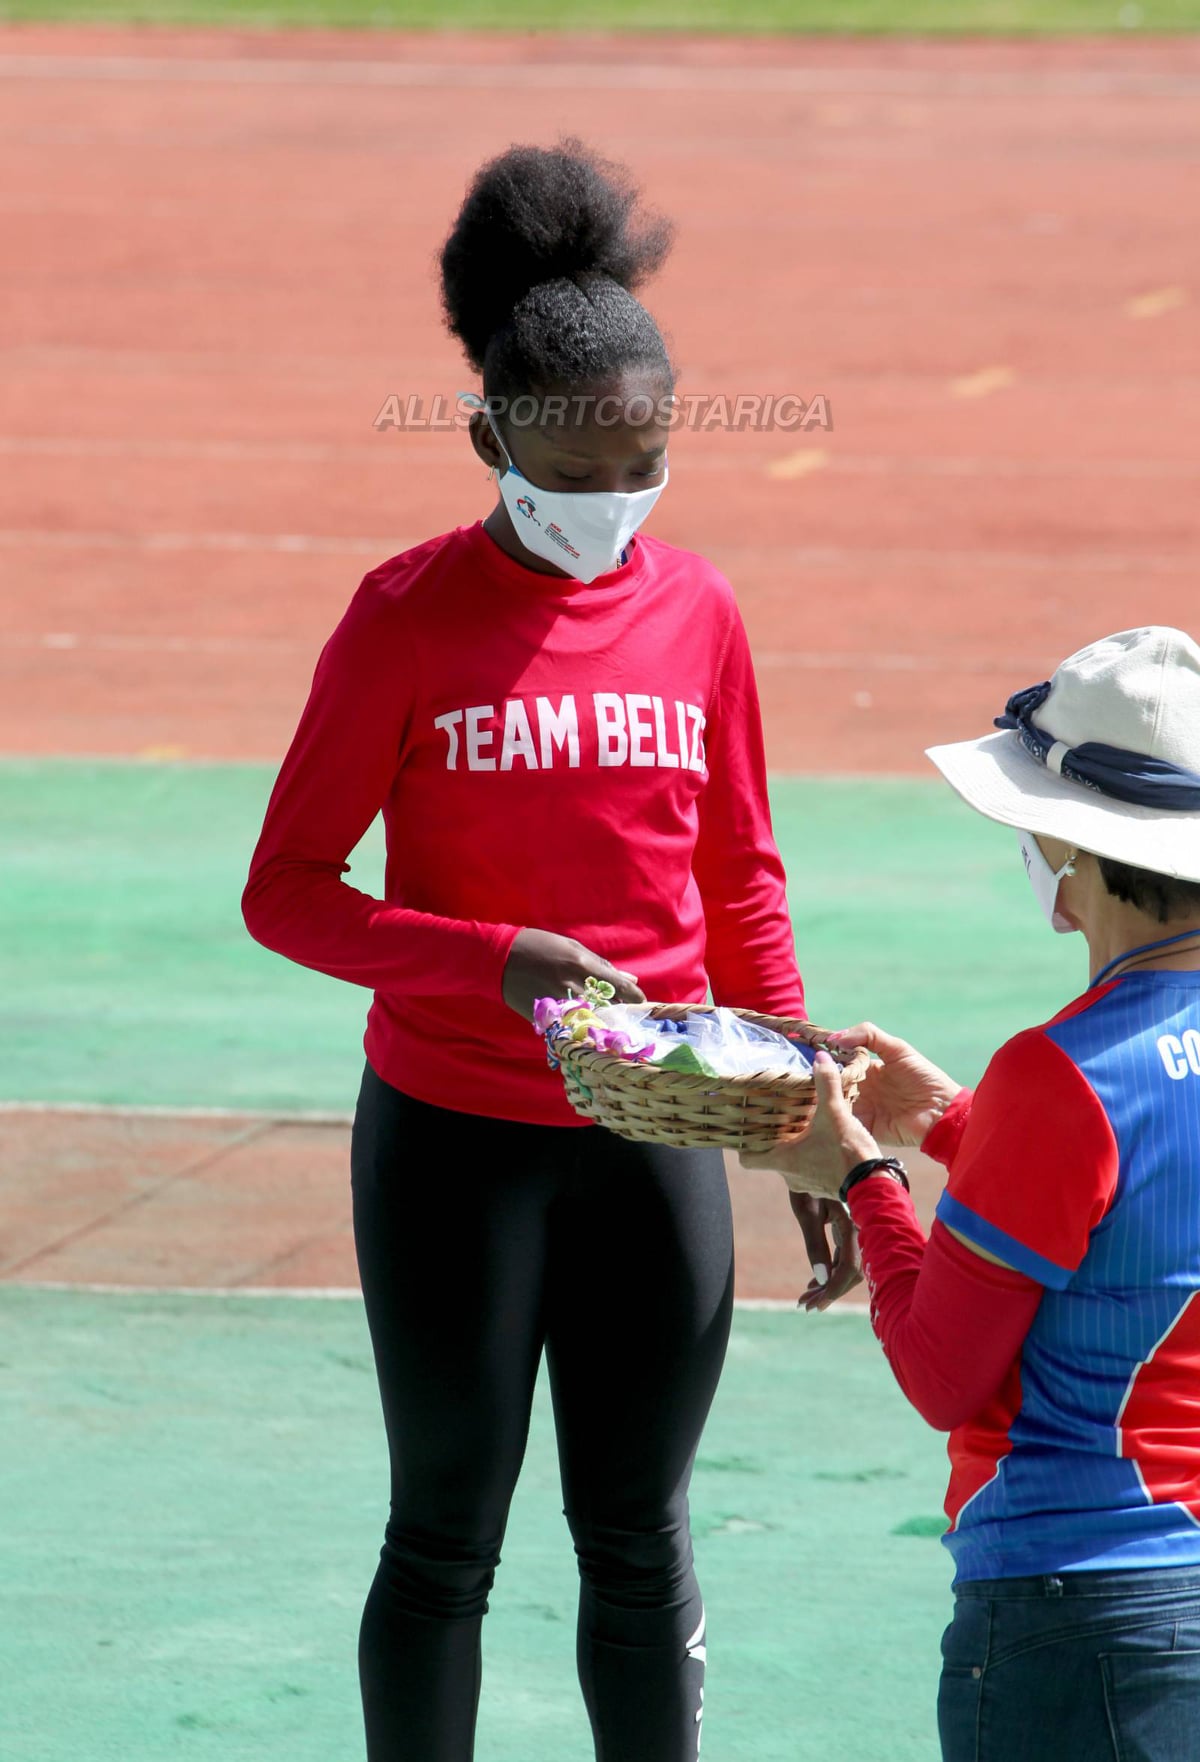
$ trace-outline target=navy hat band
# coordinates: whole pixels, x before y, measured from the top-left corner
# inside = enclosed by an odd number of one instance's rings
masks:
[[[1014,731],[1029,754],[1059,774],[1097,792],[1128,803],[1167,811],[1200,812],[1200,775],[1166,761],[1098,742],[1086,742],[1074,748],[1054,739],[1032,719],[1052,691],[1050,680],[1014,693],[1008,700],[1004,715],[994,719],[996,728]]]

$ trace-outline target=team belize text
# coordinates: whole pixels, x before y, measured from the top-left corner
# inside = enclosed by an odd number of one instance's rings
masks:
[[[447,737],[446,769],[476,772],[564,768],[628,766],[705,772],[705,713],[695,705],[651,694],[595,692],[577,704],[575,695],[508,699],[499,707],[489,704],[454,709],[436,717],[433,725]]]

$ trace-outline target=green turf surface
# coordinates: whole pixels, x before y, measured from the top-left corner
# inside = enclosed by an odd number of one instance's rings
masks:
[[[271,956],[245,934],[237,900],[272,779],[267,766],[146,765],[0,760],[0,866],[6,877],[0,920],[0,1099],[159,1103],[216,1107],[348,1108],[356,1091],[368,993]],[[1083,941],[1050,935],[1027,888],[1015,839],[967,810],[939,781],[774,779],[775,821],[789,869],[798,944],[813,1018],[828,1026],[874,1017],[971,1081],[1003,1038],[1055,1010],[1087,981]],[[353,883],[381,887],[382,842],[376,827],[354,859]]]
[[[750,33],[939,33],[970,34],[1106,32],[1122,29],[1189,30],[1200,24],[1199,0],[971,0],[435,0],[277,0],[0,0],[0,20],[74,19],[166,24],[226,23],[261,28],[340,26],[360,28],[542,30],[669,30]]]
[[[251,943],[241,923],[238,897],[271,782],[270,768],[9,760],[0,762],[0,871],[5,875],[5,930],[0,962],[0,1099],[347,1109],[356,1094],[367,993],[296,967]],[[871,1017],[916,1043],[965,1080],[973,1080],[1002,1039],[1053,1012],[1087,983],[1085,945],[1049,933],[1029,892],[1013,836],[973,815],[937,780],[774,780],[776,826],[788,865],[798,945],[813,1017],[827,1027]],[[377,826],[353,861],[354,884],[379,889],[383,858]]]
[[[387,1471],[365,1325],[359,1303],[92,1295],[0,1289],[1,1425],[8,1444],[0,1470],[0,1754],[11,1762],[355,1762],[361,1755],[354,1656],[358,1615],[382,1532]],[[949,1610],[950,1563],[933,1535],[945,1477],[943,1445],[904,1404],[862,1316],[738,1313],[729,1363],[693,1480],[693,1526],[710,1627],[703,1762],[802,1762],[820,1757],[880,1762],[934,1762],[937,1640]],[[485,1675],[478,1762],[581,1762],[592,1753],[573,1675],[575,1568],[562,1513],[544,1382],[485,1635]]]

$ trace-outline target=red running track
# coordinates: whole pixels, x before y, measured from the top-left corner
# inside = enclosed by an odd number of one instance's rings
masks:
[[[1200,510],[1200,242],[1194,198],[1200,143],[1200,39],[1007,44],[200,34],[11,26],[0,32],[0,193],[7,246],[0,284],[0,558],[6,607],[0,639],[0,751],[276,759],[292,729],[318,648],[364,570],[385,555],[485,510],[489,492],[461,434],[377,432],[372,423],[388,395],[449,396],[470,380],[438,321],[433,258],[469,173],[514,137],[549,141],[568,128],[635,167],[653,200],[678,221],[678,248],[650,300],[670,332],[686,394],[788,393],[829,399],[833,431],[681,433],[653,530],[711,555],[735,581],[759,660],[773,767],[793,771],[919,771],[924,744],[984,730],[1008,693],[1096,634],[1144,621],[1196,622]]]

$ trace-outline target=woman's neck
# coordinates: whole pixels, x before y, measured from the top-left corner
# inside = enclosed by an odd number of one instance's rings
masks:
[[[1131,908],[1125,907],[1094,928],[1084,928],[1089,954],[1089,972],[1094,975],[1134,950],[1150,944],[1168,942],[1167,946],[1150,948],[1127,967],[1121,966],[1112,976],[1125,971],[1164,970],[1186,970],[1200,968],[1200,914],[1160,924]],[[1185,936],[1190,939],[1169,943],[1167,939]]]

